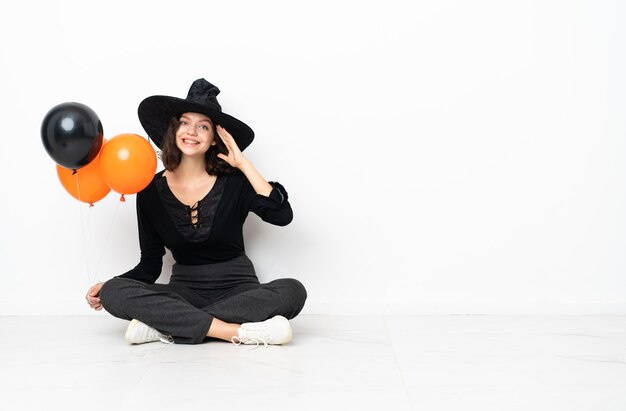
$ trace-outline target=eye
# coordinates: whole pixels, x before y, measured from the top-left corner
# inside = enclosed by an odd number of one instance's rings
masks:
[[[206,131],[210,130],[209,129],[209,127],[205,125],[201,125],[200,128]]]
[[[186,125],[188,124],[187,121],[183,120],[180,120],[180,125]]]

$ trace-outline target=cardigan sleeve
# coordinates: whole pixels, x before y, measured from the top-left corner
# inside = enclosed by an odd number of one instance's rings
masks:
[[[268,183],[272,186],[272,190],[267,197],[256,193],[251,185],[242,173],[243,180],[244,178],[242,197],[243,195],[243,204],[246,204],[244,213],[252,212],[256,214],[264,221],[274,225],[285,226],[289,224],[293,219],[293,212],[290,204],[288,200],[288,194],[286,190],[280,183],[271,181]]]
[[[150,200],[155,201],[150,196],[151,192],[147,189],[138,194],[136,203],[139,239],[141,254],[140,261],[137,266],[125,273],[119,276],[119,278],[129,278],[152,284],[157,280],[161,272],[165,248],[159,235],[151,221],[152,212],[149,204]],[[155,190],[151,190],[153,195]]]
[[[293,219],[293,212],[290,204],[288,200],[288,194],[284,187],[279,183],[275,182],[270,182],[273,188],[268,197],[254,193],[256,194],[250,205],[250,210],[259,216],[263,221],[280,226],[287,226]]]

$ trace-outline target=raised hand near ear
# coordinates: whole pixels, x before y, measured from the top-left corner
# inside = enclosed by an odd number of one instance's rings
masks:
[[[228,154],[219,153],[217,156],[225,161],[233,167],[238,168],[248,179],[256,193],[268,197],[273,188],[259,173],[252,164],[252,163],[245,158],[231,134],[227,132],[224,128],[218,125],[216,129],[219,136],[222,140],[228,150]]]
[[[242,153],[232,135],[221,126],[217,124],[216,129],[218,134],[228,150],[228,154],[219,153],[217,156],[225,161],[233,167],[240,168],[246,163],[246,159]]]

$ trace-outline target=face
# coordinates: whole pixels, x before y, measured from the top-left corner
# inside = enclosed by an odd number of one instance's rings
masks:
[[[212,124],[210,118],[203,114],[189,112],[181,115],[180,120],[180,125],[176,133],[176,144],[180,151],[185,155],[191,156],[198,155],[203,155],[208,151],[211,146],[216,144]]]

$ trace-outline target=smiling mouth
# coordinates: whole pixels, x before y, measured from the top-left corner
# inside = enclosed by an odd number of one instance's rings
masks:
[[[190,144],[197,145],[201,143],[199,142],[194,140],[186,139],[182,139],[182,142],[185,144]]]

